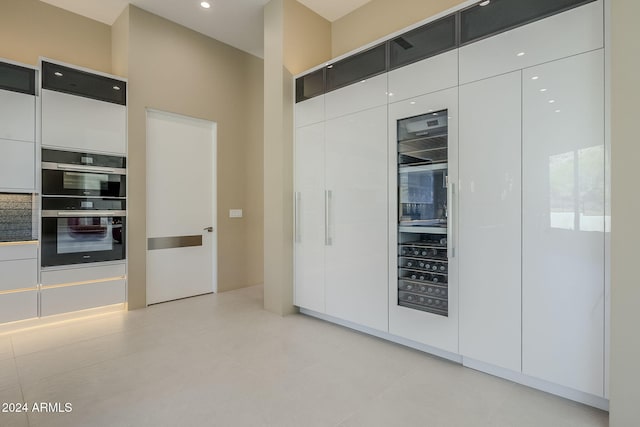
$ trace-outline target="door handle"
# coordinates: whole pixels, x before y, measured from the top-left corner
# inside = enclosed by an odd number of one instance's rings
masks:
[[[210,233],[211,233],[215,230],[214,229],[211,225],[210,227],[207,227],[202,230],[204,230]]]

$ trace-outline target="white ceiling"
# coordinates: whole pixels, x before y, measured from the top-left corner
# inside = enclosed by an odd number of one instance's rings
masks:
[[[270,0],[210,0],[211,9],[200,8],[200,0],[40,0],[50,4],[110,25],[115,21],[127,4],[131,4],[230,45],[259,57],[263,57],[263,7]],[[297,0],[328,20],[332,22],[369,2],[371,0]]]

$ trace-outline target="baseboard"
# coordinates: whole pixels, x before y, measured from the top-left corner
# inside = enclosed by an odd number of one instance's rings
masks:
[[[460,355],[446,351],[404,338],[371,328],[340,319],[332,316],[306,309],[300,307],[300,313],[336,324],[383,339],[408,347],[451,361],[462,364],[462,358]]]
[[[466,367],[532,388],[603,410],[609,411],[609,400],[602,397],[593,395],[555,384],[517,372],[502,368],[430,346],[381,331],[311,310],[300,308],[300,313],[339,325],[427,353],[451,361],[458,363]]]
[[[499,367],[467,357],[463,357],[463,366],[520,384],[542,391],[590,406],[606,411],[609,411],[609,400],[602,397],[583,392],[567,387],[556,384],[518,372],[513,371]]]

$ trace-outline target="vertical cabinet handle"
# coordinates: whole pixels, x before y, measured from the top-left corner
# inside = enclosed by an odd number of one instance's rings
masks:
[[[325,194],[325,246],[332,246],[332,232],[331,211],[332,195],[332,191],[326,189]]]
[[[294,205],[295,205],[294,210],[294,238],[296,243],[301,243],[300,222],[300,214],[301,196],[301,192],[295,192]]]
[[[448,218],[448,227],[450,228],[449,245],[449,258],[455,258],[456,254],[456,231],[457,231],[455,226],[456,222],[456,207],[456,183],[449,183],[450,190],[450,194]]]

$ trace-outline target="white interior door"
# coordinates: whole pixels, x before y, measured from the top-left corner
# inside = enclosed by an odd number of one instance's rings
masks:
[[[147,111],[147,305],[216,291],[216,194],[215,172],[216,158],[216,123],[158,111]]]

